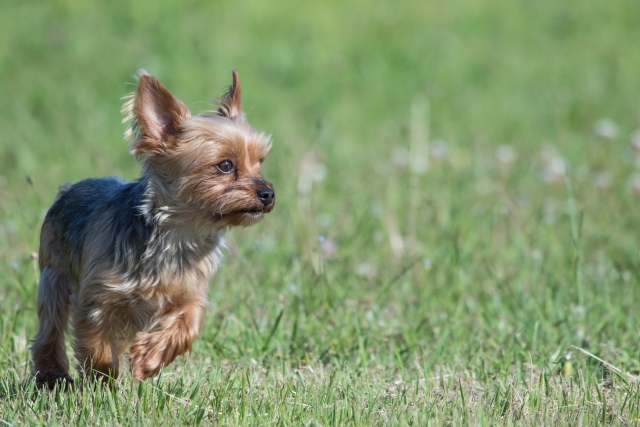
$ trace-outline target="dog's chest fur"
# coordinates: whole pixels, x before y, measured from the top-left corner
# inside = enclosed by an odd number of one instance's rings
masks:
[[[188,223],[176,227],[172,222],[179,219],[179,213],[171,212],[158,205],[147,179],[130,182],[111,177],[86,180],[69,187],[54,204],[48,215],[64,250],[67,275],[72,278],[73,300],[76,305],[99,297],[105,303],[96,315],[118,322],[117,318],[135,330],[147,329],[166,306],[176,302],[192,299],[206,299],[209,279],[215,272],[222,258],[221,248],[224,244],[222,231],[210,230],[207,234]],[[113,314],[105,316],[104,310],[113,310]]]

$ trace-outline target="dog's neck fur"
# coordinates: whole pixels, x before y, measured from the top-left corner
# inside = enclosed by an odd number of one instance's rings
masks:
[[[143,276],[152,277],[161,285],[165,282],[189,280],[201,281],[210,277],[215,271],[222,258],[221,248],[224,247],[224,229],[215,228],[209,220],[194,218],[194,207],[177,198],[174,184],[169,183],[150,168],[145,167],[139,180],[144,187],[143,202],[139,208],[140,213],[147,224],[153,228],[140,262]]]

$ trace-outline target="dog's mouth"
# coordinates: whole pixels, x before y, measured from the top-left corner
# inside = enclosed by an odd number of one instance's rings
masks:
[[[253,210],[242,210],[234,211],[226,213],[216,214],[215,217],[220,218],[231,217],[244,216],[252,218],[258,218],[262,216],[266,213],[264,210],[258,209]]]
[[[246,216],[253,218],[258,218],[264,215],[264,211],[262,210],[248,210],[246,211],[241,211],[240,214]]]

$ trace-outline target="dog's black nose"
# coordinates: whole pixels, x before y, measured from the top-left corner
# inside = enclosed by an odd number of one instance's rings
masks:
[[[267,187],[263,187],[257,190],[257,195],[259,199],[260,199],[264,206],[268,206],[269,205],[273,202],[275,195],[275,193],[273,189]]]

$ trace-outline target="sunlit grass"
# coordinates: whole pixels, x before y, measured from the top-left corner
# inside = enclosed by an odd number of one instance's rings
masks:
[[[261,425],[628,424],[640,418],[638,313],[640,157],[639,5],[633,2],[398,2],[185,2],[172,4],[115,1],[104,3],[10,1],[0,7],[0,413],[0,423],[10,425]],[[36,329],[38,227],[60,184],[92,176],[119,175],[133,180],[140,170],[123,141],[119,97],[132,90],[133,72],[142,67],[158,77],[194,111],[205,110],[229,82],[233,66],[241,73],[244,106],[254,127],[274,134],[274,147],[264,165],[265,176],[274,182],[278,199],[276,209],[255,228],[231,231],[225,261],[211,284],[211,305],[201,336],[191,355],[166,368],[159,378],[138,385],[126,373],[115,389],[85,387],[78,393],[42,393],[33,387],[28,347]]]

